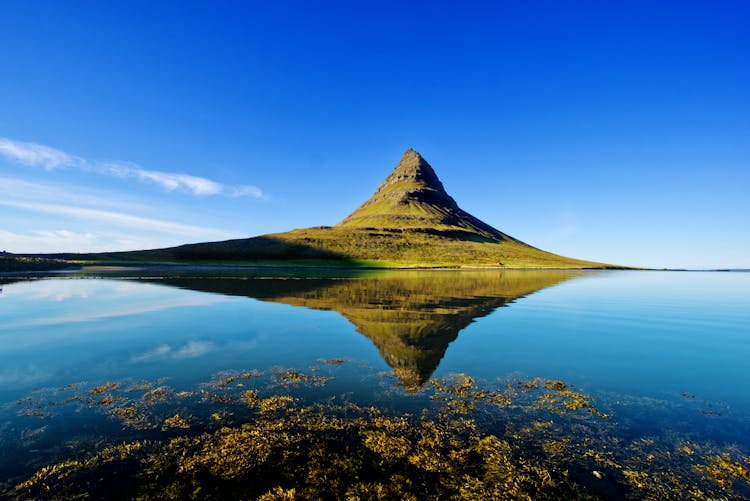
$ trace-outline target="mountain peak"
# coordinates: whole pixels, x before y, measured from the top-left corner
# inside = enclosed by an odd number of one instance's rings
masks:
[[[413,188],[419,188],[432,190],[448,196],[442,184],[434,170],[430,165],[416,150],[409,148],[404,153],[401,159],[392,172],[379,187],[378,192],[383,191],[393,191],[387,188],[399,182],[413,183],[417,186],[410,186],[405,183],[403,187],[406,192]]]
[[[336,226],[404,230],[417,230],[433,233],[448,233],[459,239],[477,239],[493,241],[503,241],[511,238],[460,209],[454,199],[448,194],[433,168],[416,150],[409,148],[404,153],[401,159],[394,169],[380,185],[372,197]]]
[[[404,153],[397,167],[401,166],[425,164],[429,165],[419,152],[409,147]]]

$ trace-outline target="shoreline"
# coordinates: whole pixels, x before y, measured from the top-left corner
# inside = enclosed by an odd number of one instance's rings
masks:
[[[289,264],[267,265],[203,264],[142,263],[133,263],[132,265],[122,264],[105,264],[101,265],[91,264],[56,269],[40,270],[17,270],[0,272],[0,276],[37,275],[47,274],[62,275],[80,273],[107,273],[145,271],[280,271],[300,272],[320,270],[325,271],[480,271],[567,271],[575,272],[616,271],[643,271],[737,273],[750,272],[746,269],[715,269],[653,268],[619,267],[614,266],[597,268],[591,267],[574,268],[560,267],[506,267],[472,266],[392,266],[385,267],[371,266],[350,266]]]

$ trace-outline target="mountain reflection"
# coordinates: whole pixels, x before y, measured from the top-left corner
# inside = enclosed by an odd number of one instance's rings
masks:
[[[320,310],[334,310],[346,318],[376,345],[382,357],[408,389],[420,386],[433,374],[451,342],[476,318],[482,317],[518,298],[581,275],[575,271],[391,271],[344,277],[307,277],[301,276],[269,277],[238,275],[215,277],[166,276],[144,280],[191,290],[246,297]]]

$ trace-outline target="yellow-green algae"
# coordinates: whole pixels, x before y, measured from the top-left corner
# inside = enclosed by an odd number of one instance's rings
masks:
[[[537,378],[505,381],[492,386],[481,385],[464,373],[430,381],[426,389],[389,395],[400,405],[375,407],[324,392],[334,372],[323,375],[314,367],[305,370],[279,369],[267,373],[251,372],[223,373],[192,391],[177,391],[160,382],[130,384],[111,382],[86,390],[84,384],[58,389],[45,396],[20,401],[20,407],[38,409],[29,419],[53,419],[57,406],[78,406],[77,412],[98,412],[120,423],[132,438],[117,443],[86,439],[67,441],[65,454],[57,462],[38,468],[35,474],[0,487],[0,496],[15,499],[64,499],[87,498],[128,499],[526,499],[744,499],[750,490],[750,458],[737,449],[677,438],[671,441],[646,437],[626,439],[618,434],[616,419],[597,409],[592,398],[561,381]],[[336,371],[340,364],[331,364],[327,370]]]

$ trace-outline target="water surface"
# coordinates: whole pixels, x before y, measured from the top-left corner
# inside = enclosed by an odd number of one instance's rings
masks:
[[[562,382],[589,396],[617,440],[671,440],[675,448],[691,441],[717,448],[707,458],[730,450],[740,465],[750,452],[750,391],[746,390],[750,355],[750,277],[749,273],[517,271],[425,271],[281,273],[207,270],[165,270],[6,277],[0,295],[0,428],[4,453],[0,456],[0,475],[11,487],[43,465],[60,461],[55,444],[94,430],[111,443],[140,436],[127,426],[101,413],[50,409],[51,393],[74,382],[89,392],[109,382],[161,381],[184,393],[229,371],[256,371],[270,374],[295,367],[326,375],[328,389],[308,392],[307,399],[340,398],[363,405],[390,403],[412,413],[424,405],[419,396],[452,374],[465,374],[489,387],[537,378]],[[654,494],[611,464],[606,482],[591,481],[589,469],[573,480],[596,495],[611,498]],[[746,489],[741,472],[730,488]],[[602,459],[587,466],[606,469]],[[722,489],[719,481],[702,486]],[[527,415],[528,422],[537,422],[541,417]]]

